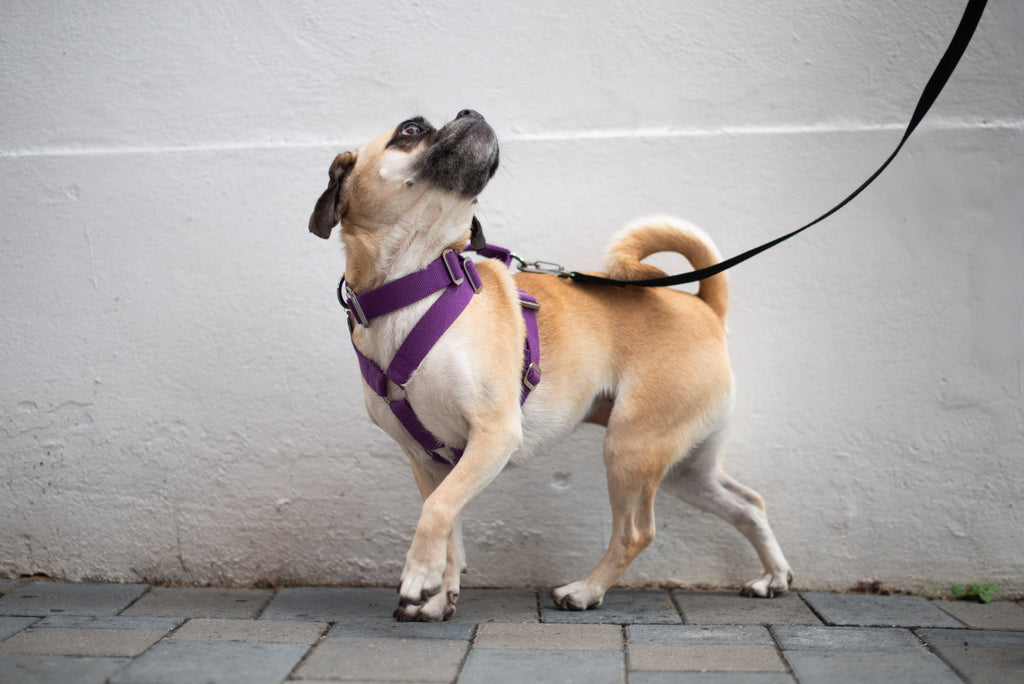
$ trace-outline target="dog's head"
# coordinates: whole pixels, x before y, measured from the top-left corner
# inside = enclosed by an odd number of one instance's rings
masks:
[[[328,187],[318,200],[309,222],[309,231],[322,238],[328,239],[333,228],[341,222],[343,234],[349,229],[373,232],[405,225],[412,230],[422,226],[414,225],[442,216],[457,218],[464,213],[467,231],[476,199],[498,168],[499,153],[496,135],[481,115],[471,110],[462,110],[455,119],[437,130],[421,117],[409,119],[356,151],[339,154],[330,167]]]

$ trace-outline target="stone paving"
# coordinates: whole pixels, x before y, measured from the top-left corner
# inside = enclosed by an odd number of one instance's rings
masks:
[[[329,682],[452,682],[478,684],[581,682],[587,684],[752,683],[943,682],[1024,682],[1024,603],[999,602],[986,605],[911,597],[808,592],[787,594],[772,600],[743,599],[732,592],[612,590],[601,608],[583,613],[554,610],[543,591],[465,589],[454,619],[443,624],[397,623],[390,616],[397,600],[394,589],[286,588],[278,590],[161,588],[140,584],[89,584],[0,580],[0,684],[141,684]]]

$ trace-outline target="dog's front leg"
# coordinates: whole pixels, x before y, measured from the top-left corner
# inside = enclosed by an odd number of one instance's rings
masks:
[[[460,462],[429,491],[430,479],[436,479],[436,471],[419,456],[413,459],[417,482],[424,496],[424,504],[402,574],[399,591],[401,603],[395,617],[404,620],[438,621],[449,617],[454,611],[454,601],[457,597],[464,554],[458,517],[464,506],[497,476],[521,441],[521,433],[517,422],[511,429],[474,430]]]
[[[447,543],[445,568],[443,578],[443,590],[421,605],[410,605],[403,600],[393,616],[400,621],[429,621],[448,620],[455,612],[455,607],[460,593],[461,573],[465,571],[465,553],[462,538],[461,517],[456,517]],[[424,502],[451,471],[452,467],[423,459],[422,454],[407,450],[416,481]]]

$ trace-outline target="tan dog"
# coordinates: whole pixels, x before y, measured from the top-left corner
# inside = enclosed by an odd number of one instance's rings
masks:
[[[424,504],[400,581],[400,620],[442,620],[454,613],[464,561],[459,512],[512,460],[519,462],[547,449],[584,421],[608,427],[603,450],[614,523],[608,551],[588,577],[553,590],[552,599],[561,608],[579,610],[599,606],[606,591],[655,535],[653,504],[658,486],[730,522],[755,546],[765,573],[745,586],[744,595],[768,597],[787,590],[792,574],[766,518],[762,497],[721,472],[716,457],[733,401],[733,380],[727,355],[724,321],[729,289],[724,273],[701,281],[698,296],[667,289],[584,285],[546,274],[511,273],[496,259],[477,263],[483,287],[427,356],[403,389],[423,425],[446,445],[465,450],[455,467],[436,462],[402,427],[383,400],[364,384],[369,417],[399,443],[409,458]],[[479,114],[467,110],[438,131],[421,118],[408,120],[354,152],[341,153],[331,166],[328,185],[310,219],[310,231],[326,239],[339,221],[346,254],[345,280],[357,294],[426,267],[448,247],[460,252],[469,237],[477,197],[498,167],[498,145],[493,131]],[[628,226],[610,246],[606,272],[623,280],[664,275],[639,261],[654,252],[675,251],[700,269],[720,260],[714,245],[697,228],[669,219],[656,219]],[[431,297],[373,321],[371,326],[354,325],[353,342],[362,353],[385,368],[405,337],[436,297]],[[537,298],[543,380],[520,408],[525,328],[516,291],[517,286]],[[390,386],[389,398],[404,391]]]

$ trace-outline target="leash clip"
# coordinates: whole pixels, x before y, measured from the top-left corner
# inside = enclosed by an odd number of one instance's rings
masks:
[[[566,269],[557,263],[540,260],[528,262],[514,253],[510,253],[510,257],[516,262],[517,271],[525,273],[530,273],[551,274],[566,277]]]

